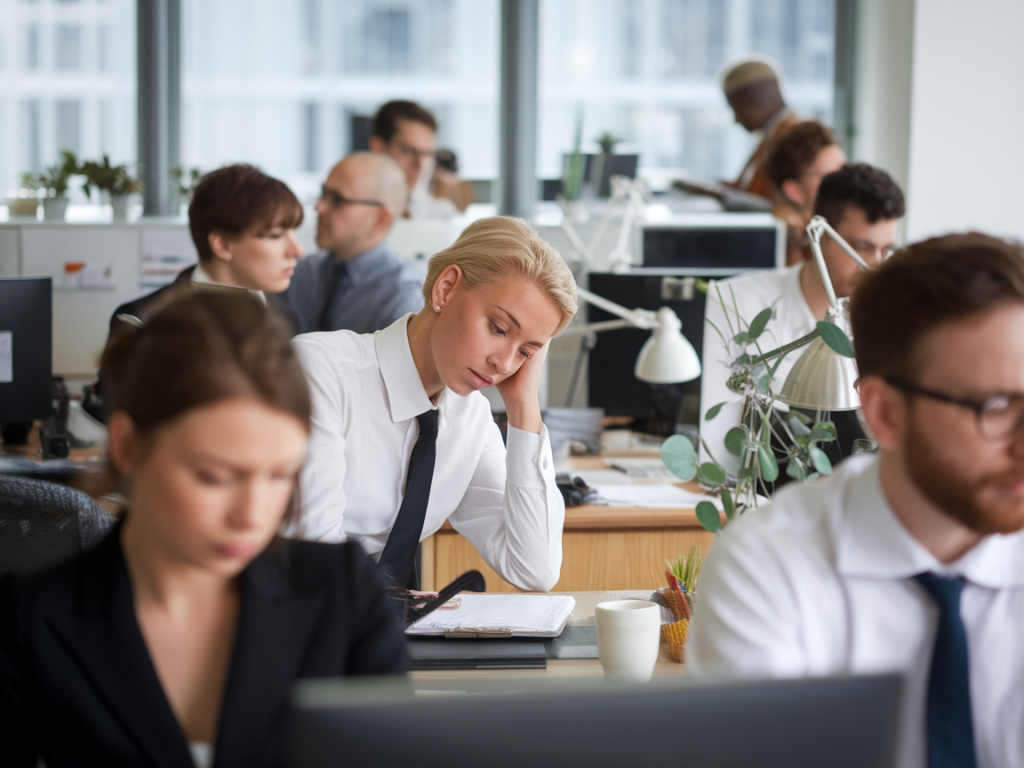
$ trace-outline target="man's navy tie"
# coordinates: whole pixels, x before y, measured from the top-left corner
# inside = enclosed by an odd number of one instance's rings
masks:
[[[931,573],[922,573],[913,577],[928,594],[939,608],[939,617],[930,669],[927,697],[927,768],[976,768],[976,756],[971,704],[968,647],[966,633],[960,614],[960,600],[964,582],[962,577],[950,578]]]
[[[332,331],[337,329],[333,327],[331,321],[337,297],[341,295],[347,290],[349,281],[347,264],[329,253],[323,281],[323,299],[320,309],[316,331]]]
[[[417,416],[419,436],[411,454],[404,496],[395,522],[379,560],[379,566],[389,585],[404,588],[408,586],[413,572],[414,562],[423,527],[431,486],[436,454],[436,440],[438,429],[438,411],[433,409]]]

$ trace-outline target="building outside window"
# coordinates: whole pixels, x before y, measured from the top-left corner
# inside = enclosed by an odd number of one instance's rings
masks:
[[[58,161],[61,149],[72,149],[85,159],[97,159],[106,151],[114,163],[136,163],[135,0],[0,0],[0,39],[6,43],[0,73],[0,197],[19,187],[22,172],[37,171]]]

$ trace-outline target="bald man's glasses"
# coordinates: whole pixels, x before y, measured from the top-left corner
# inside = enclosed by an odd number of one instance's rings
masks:
[[[326,203],[334,209],[346,204],[354,204],[378,207],[385,207],[384,203],[377,201],[347,198],[340,193],[325,186],[322,186],[319,201]]]

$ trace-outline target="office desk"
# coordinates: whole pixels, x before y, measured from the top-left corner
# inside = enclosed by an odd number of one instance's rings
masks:
[[[693,509],[638,508],[584,505],[567,508],[563,536],[563,561],[560,579],[553,591],[572,592],[636,589],[652,590],[664,586],[664,561],[686,553],[696,544],[706,556],[715,537],[700,526]],[[469,569],[477,569],[486,577],[489,592],[519,591],[490,569],[471,544],[446,523],[436,534],[422,542],[422,585],[425,590],[439,589]],[[573,471],[606,468],[602,460],[606,457],[575,457],[572,466]],[[693,492],[700,492],[697,483],[681,484]]]
[[[506,680],[596,678],[603,677],[603,670],[598,659],[549,659],[547,669],[461,670],[446,670],[414,671],[409,674],[418,690],[445,689],[460,681],[469,680],[477,681]],[[576,606],[567,625],[593,626],[596,605],[607,600],[628,599],[647,599],[652,590],[613,590],[609,591],[585,591],[568,593],[576,600]],[[672,662],[669,658],[667,645],[663,643],[654,672],[654,677],[678,677],[683,675],[685,665]]]

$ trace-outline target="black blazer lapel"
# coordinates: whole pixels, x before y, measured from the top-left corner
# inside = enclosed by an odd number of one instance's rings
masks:
[[[48,617],[49,624],[68,653],[81,668],[83,677],[88,680],[112,715],[139,746],[140,751],[149,755],[154,764],[168,768],[194,768],[186,740],[163,690],[136,619],[129,579],[121,550],[118,526],[102,543],[87,556],[88,566],[80,569],[78,590],[77,611],[73,614],[55,614]]]
[[[323,591],[298,591],[291,585],[284,567],[275,554],[264,552],[242,573],[240,614],[235,649],[224,697],[216,744],[215,765],[254,765],[266,762],[267,755],[261,753],[276,720],[280,718],[292,684],[299,675],[310,638],[324,611],[326,598]]]

